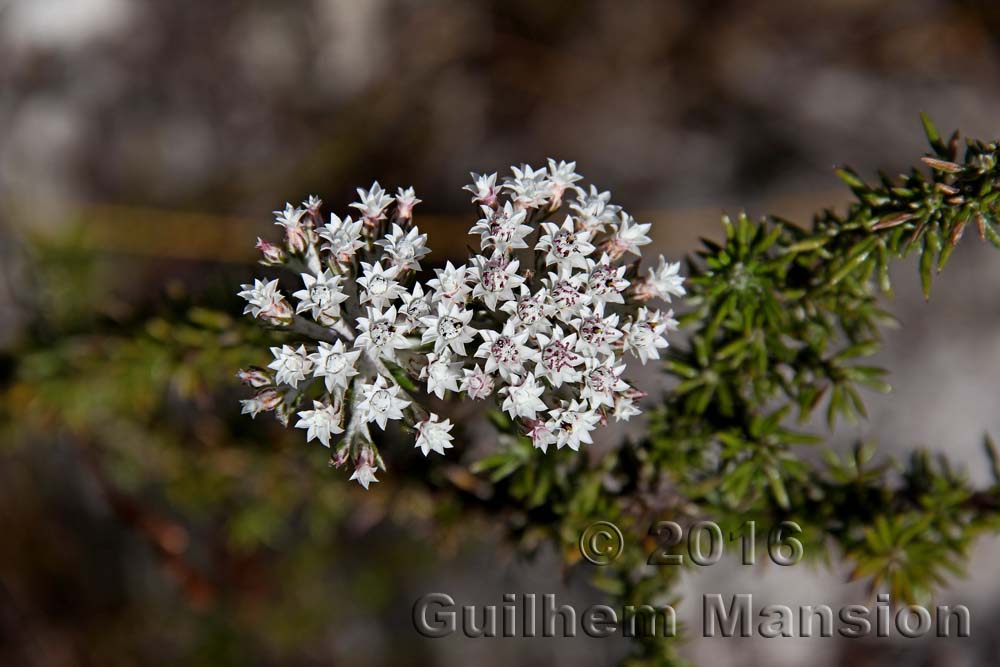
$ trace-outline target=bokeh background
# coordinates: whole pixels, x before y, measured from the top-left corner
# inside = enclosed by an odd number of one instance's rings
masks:
[[[382,0],[0,0],[0,584],[0,665],[562,665],[606,665],[625,652],[621,641],[423,640],[410,627],[410,606],[424,592],[447,591],[464,603],[498,604],[502,592],[553,592],[586,605],[601,601],[580,572],[560,570],[558,555],[541,548],[529,557],[514,551],[487,517],[470,516],[391,471],[368,495],[325,466],[327,453],[270,424],[240,418],[231,371],[255,359],[235,339],[259,335],[239,323],[235,287],[254,273],[254,236],[274,234],[269,211],[314,193],[342,212],[360,184],[413,185],[423,200],[416,220],[431,236],[435,262],[464,253],[464,235],[475,214],[461,189],[469,171],[504,171],[509,164],[567,158],[639,217],[653,220],[657,249],[678,259],[703,235],[716,235],[719,212],[743,208],[798,219],[846,199],[831,173],[835,163],[898,172],[925,152],[917,112],[981,138],[1000,137],[1000,5],[989,0],[720,0],[711,2]],[[999,268],[988,249],[966,242],[924,305],[913,268],[900,269],[900,291],[889,308],[902,322],[879,360],[893,372],[894,395],[872,399],[870,420],[830,436],[834,446],[867,437],[898,457],[917,445],[946,452],[984,482],[979,443],[983,430],[1000,431]],[[995,665],[1000,604],[1000,544],[987,538],[974,555],[967,577],[941,594],[973,609],[973,639],[947,642],[744,641],[690,639],[683,652],[701,664]],[[760,571],[729,565],[686,576],[683,593],[693,602],[702,591],[754,592],[763,602],[847,604],[864,593],[837,568]],[[401,446],[391,453],[396,469],[426,465]]]

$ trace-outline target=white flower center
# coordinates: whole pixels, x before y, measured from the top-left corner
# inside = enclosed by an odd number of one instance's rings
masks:
[[[495,266],[491,266],[484,271],[482,281],[485,290],[492,292],[499,292],[503,291],[507,283],[508,277],[505,271],[501,268]]]
[[[417,299],[410,302],[405,311],[410,318],[417,319],[428,315],[430,312],[429,306],[424,299]]]
[[[492,236],[498,241],[505,243],[509,242],[514,230],[515,229],[504,221],[502,222],[491,224],[490,228]]]
[[[452,317],[442,317],[439,321],[437,329],[440,336],[447,340],[450,340],[457,337],[462,333],[464,326],[460,320]]]
[[[616,278],[615,272],[608,266],[601,265],[595,268],[588,279],[588,285],[591,290],[599,294],[608,294],[617,291],[615,286]]]
[[[414,258],[416,253],[415,249],[412,243],[408,242],[404,242],[395,249],[396,257],[403,260],[410,260]]]
[[[576,252],[576,236],[572,233],[562,231],[555,236],[552,241],[552,252],[557,256],[564,259],[569,257]]]
[[[615,374],[609,369],[604,367],[600,367],[593,370],[587,377],[587,381],[590,388],[599,393],[611,393],[617,381]]]
[[[330,299],[331,295],[330,289],[325,285],[315,285],[309,290],[310,298],[315,304],[322,306],[326,306]]]
[[[491,347],[491,355],[500,363],[506,365],[518,364],[520,357],[518,348],[509,337],[504,336],[497,339]]]
[[[519,318],[525,323],[530,325],[538,321],[542,315],[542,309],[540,304],[532,299],[526,299],[518,302],[516,310]]]
[[[650,327],[647,323],[640,323],[638,326],[634,327],[630,333],[630,337],[633,343],[634,344],[639,347],[648,347],[654,342],[654,334]]]
[[[572,362],[576,360],[576,355],[570,352],[567,345],[559,341],[551,341],[544,349],[542,353],[542,361],[544,366],[551,371],[558,372],[565,368],[570,367]]]
[[[602,345],[606,342],[607,336],[606,328],[602,319],[597,317],[591,317],[583,320],[580,330],[581,338],[587,343],[591,345],[598,346]]]
[[[391,339],[393,335],[393,327],[386,322],[376,322],[371,328],[369,332],[372,343],[377,347],[381,347],[387,344]]]
[[[389,286],[388,282],[384,276],[373,276],[368,283],[368,289],[369,293],[376,296],[385,294]]]
[[[325,365],[325,370],[329,373],[338,374],[344,371],[347,365],[347,360],[343,354],[334,354],[327,357]]]
[[[580,300],[582,296],[569,282],[564,281],[557,284],[553,291],[553,300],[559,307],[564,308],[575,306]]]
[[[388,391],[384,390],[379,390],[372,394],[370,401],[371,409],[382,414],[389,411],[391,404],[391,397]]]

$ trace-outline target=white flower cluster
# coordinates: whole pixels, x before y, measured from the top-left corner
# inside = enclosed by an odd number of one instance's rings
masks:
[[[498,185],[496,174],[474,175],[469,190],[482,215],[469,232],[479,237],[480,252],[458,267],[449,261],[424,282],[420,280],[429,249],[411,216],[418,201],[411,187],[391,196],[376,182],[369,190],[358,189],[357,219],[332,215],[324,225],[318,197],[274,213],[286,236],[281,247],[258,240],[263,265],[288,267],[299,274],[302,286],[287,299],[276,279],[243,285],[240,294],[247,302],[245,312],[309,341],[272,347],[269,367],[240,371],[240,378],[259,392],[242,404],[246,414],[270,411],[329,448],[339,435],[332,460],[336,465],[352,462],[354,479],[367,489],[383,462],[369,432],[372,424],[383,430],[395,419],[416,431],[415,445],[426,455],[453,447],[452,422],[426,410],[420,398],[464,395],[474,400],[493,398],[543,452],[551,445],[576,449],[592,440],[592,430],[609,419],[626,420],[640,411],[634,402],[643,395],[623,379],[629,356],[644,364],[667,347],[666,333],[677,328],[672,312],[650,308],[647,302],[685,295],[679,263],[668,263],[662,256],[644,277],[636,276],[641,247],[650,243],[649,224],[638,223],[594,186],[583,190],[574,163],[549,161],[548,168],[517,167]]]

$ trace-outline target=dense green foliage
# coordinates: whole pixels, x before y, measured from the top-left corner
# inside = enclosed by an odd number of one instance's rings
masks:
[[[1000,527],[1000,477],[995,450],[987,437],[985,447],[994,472],[995,486],[976,490],[947,461],[917,450],[907,462],[875,461],[871,443],[858,443],[852,455],[842,458],[826,450],[822,466],[806,461],[798,446],[821,443],[819,436],[796,429],[818,409],[824,409],[830,429],[840,420],[866,416],[862,390],[890,391],[882,370],[862,362],[880,348],[880,329],[893,319],[879,305],[880,293],[890,293],[889,267],[892,260],[915,256],[924,293],[929,298],[933,274],[944,267],[967,226],[1000,248],[997,217],[1000,179],[996,145],[970,141],[960,159],[957,133],[945,144],[929,119],[923,119],[934,155],[923,158],[930,175],[915,168],[898,182],[884,175],[872,186],[848,169],[837,170],[857,198],[844,214],[823,210],[807,228],[783,219],[724,218],[725,241],[703,240],[703,248],[689,260],[689,309],[680,320],[690,339],[672,348],[665,367],[677,381],[656,413],[650,438],[619,450],[594,466],[533,455],[524,446],[480,464],[508,477],[511,499],[528,507],[543,505],[558,515],[551,519],[569,553],[588,518],[613,519],[634,529],[623,542],[634,547],[615,566],[615,576],[599,573],[603,586],[635,605],[662,598],[677,575],[676,567],[645,565],[651,542],[645,532],[657,521],[667,519],[689,526],[704,518],[718,523],[726,536],[750,519],[768,527],[793,518],[804,530],[800,536],[807,559],[848,559],[856,576],[902,601],[925,601],[948,573],[959,574],[975,536]],[[645,644],[636,664],[657,664],[674,656],[668,641]]]

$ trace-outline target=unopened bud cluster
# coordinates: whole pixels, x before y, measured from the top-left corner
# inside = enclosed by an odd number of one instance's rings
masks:
[[[262,265],[293,269],[301,284],[286,297],[277,279],[244,284],[239,294],[248,302],[245,312],[272,325],[298,333],[304,342],[273,347],[268,368],[240,371],[239,378],[258,393],[242,403],[244,413],[274,412],[283,423],[305,430],[307,437],[333,449],[333,463],[353,465],[352,478],[367,488],[383,463],[369,430],[397,419],[416,433],[415,444],[426,455],[452,448],[454,424],[424,408],[429,396],[494,400],[544,452],[551,445],[576,449],[592,440],[592,431],[610,418],[624,421],[640,412],[635,402],[643,395],[624,379],[628,359],[658,359],[676,325],[672,311],[660,312],[649,303],[685,294],[679,263],[667,263],[663,257],[641,277],[637,262],[651,225],[638,223],[594,186],[583,189],[573,163],[549,161],[548,168],[517,167],[498,185],[496,174],[474,176],[469,189],[481,215],[469,232],[479,238],[480,252],[458,266],[450,262],[424,275],[428,238],[413,224],[413,208],[419,201],[410,187],[390,196],[378,183],[358,193],[354,217],[332,215],[324,225],[318,197],[275,212],[285,238],[280,246],[258,239]]]

